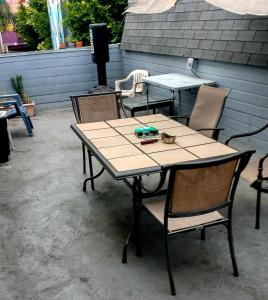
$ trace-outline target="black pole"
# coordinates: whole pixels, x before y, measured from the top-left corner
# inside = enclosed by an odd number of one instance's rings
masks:
[[[102,85],[107,86],[107,82],[106,69],[106,63],[104,62],[97,62],[98,81],[98,85]]]

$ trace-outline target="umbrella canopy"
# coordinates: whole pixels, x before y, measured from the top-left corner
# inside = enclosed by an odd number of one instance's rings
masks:
[[[206,2],[225,10],[242,15],[247,14],[255,15],[264,16],[268,15],[268,0],[246,0],[248,1],[242,0],[206,0]],[[129,0],[129,8],[124,12],[128,13],[145,14],[161,13],[169,9],[174,6],[177,0]]]
[[[161,13],[169,9],[174,6],[177,1],[178,0],[131,0],[133,1],[129,1],[129,8],[124,12],[128,13],[145,14]]]
[[[268,15],[268,0],[246,0],[248,1],[242,0],[206,0],[206,2],[223,9],[235,13],[244,15],[245,14],[249,14],[263,16]]]

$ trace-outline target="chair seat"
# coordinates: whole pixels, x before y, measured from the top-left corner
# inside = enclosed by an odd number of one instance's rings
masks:
[[[124,97],[130,97],[131,93],[131,91],[127,90],[121,90],[121,96]]]
[[[14,118],[18,115],[16,109],[14,108],[15,109],[10,109],[6,111],[6,117],[9,119]]]
[[[214,211],[216,212],[213,212],[201,215],[189,217],[173,218],[169,218],[168,223],[168,231],[171,232],[178,231],[182,231],[194,228],[217,221],[224,219],[224,218],[218,211]],[[156,202],[152,202],[144,204],[144,205],[151,214],[162,224],[164,224],[164,217],[165,201],[158,201]]]
[[[243,178],[249,182],[253,182],[256,180],[258,173],[258,168],[259,160],[258,158],[255,158],[251,159],[246,168],[242,173],[241,175],[242,177]],[[263,169],[263,177],[268,177],[268,160],[267,158],[264,162]]]

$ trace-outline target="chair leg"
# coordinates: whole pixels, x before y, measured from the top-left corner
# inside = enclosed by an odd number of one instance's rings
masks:
[[[122,261],[123,264],[127,263],[127,250],[130,243],[132,239],[134,231],[134,229],[130,231],[128,235],[126,240],[125,241],[123,248]]]
[[[169,251],[168,242],[168,236],[166,232],[165,231],[165,236],[164,240],[165,244],[165,251],[167,267],[169,280],[170,283],[171,295],[176,295],[176,291],[174,283],[173,276],[170,263]]]
[[[29,116],[28,115],[28,120],[30,125],[32,129],[34,128],[31,120]]]
[[[82,142],[82,147],[83,161],[83,174],[86,174],[86,157],[85,150],[85,146]]]
[[[257,190],[257,195],[256,210],[256,214],[255,229],[260,229],[260,216],[261,200],[261,191],[259,190]]]
[[[93,177],[93,169],[92,158],[92,154],[88,149],[89,168],[90,172],[90,177]],[[91,182],[91,190],[94,191],[95,191],[94,179],[93,179],[89,182]]]
[[[27,131],[30,137],[31,136],[33,135],[32,129],[32,126],[27,116],[22,112],[21,111],[21,116],[26,127]]]
[[[236,259],[235,254],[233,242],[232,227],[231,223],[229,221],[226,225],[228,234],[228,239],[230,251],[232,261],[233,269],[233,275],[236,277],[240,276],[239,275]]]
[[[201,240],[205,240],[206,238],[206,233],[205,228],[202,228],[201,231]]]

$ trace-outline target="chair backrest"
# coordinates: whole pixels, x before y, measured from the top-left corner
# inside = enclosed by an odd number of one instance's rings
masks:
[[[175,166],[171,168],[169,181],[168,194],[167,193],[166,212],[171,216],[187,216],[201,214],[216,210],[222,207],[229,205],[233,200],[235,191],[241,172],[246,166],[251,156],[254,151],[245,151],[222,157],[215,159],[207,160],[200,162],[194,162],[190,165],[188,164]]]
[[[116,119],[120,117],[118,103],[118,97],[119,93],[113,92],[111,93],[91,94],[87,95],[83,95],[71,96],[72,103],[74,112],[77,122],[82,123],[95,122]]]
[[[217,88],[205,85],[201,85],[197,94],[196,100],[189,122],[189,127],[193,129],[210,128],[216,128],[218,124],[224,108],[226,98],[229,93],[228,89]],[[204,131],[203,133],[211,138],[213,135],[213,131]]]
[[[146,70],[135,70],[130,73],[130,74],[133,78],[133,88],[134,88],[136,93],[142,93],[144,86],[144,84],[143,83],[139,83],[137,82],[141,82],[144,77],[148,77],[149,76],[149,72]]]

